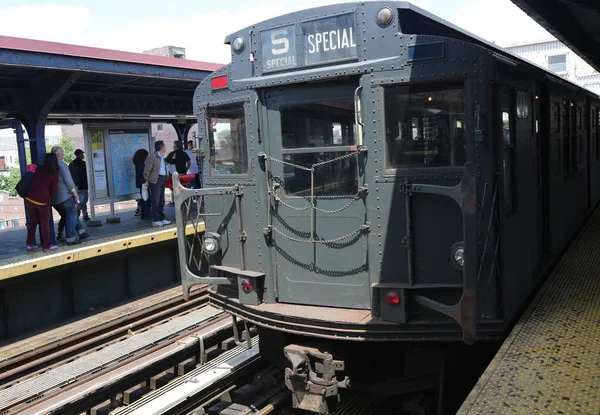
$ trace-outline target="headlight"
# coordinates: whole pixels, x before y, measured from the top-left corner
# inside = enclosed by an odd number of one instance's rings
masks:
[[[459,266],[463,267],[464,265],[464,248],[459,248],[455,250],[453,256],[455,261]]]
[[[465,261],[464,250],[464,246],[462,242],[454,244],[451,248],[451,260],[453,267],[461,271],[464,267]]]
[[[381,26],[385,26],[389,25],[392,21],[394,16],[392,9],[388,7],[383,7],[385,8],[380,9],[377,14],[377,21]]]
[[[207,233],[204,238],[203,244],[203,248],[206,253],[210,255],[212,255],[219,251],[220,248],[219,243],[219,234]]]
[[[238,36],[233,40],[232,45],[233,49],[236,53],[240,53],[244,50],[245,46],[245,42],[243,37]]]

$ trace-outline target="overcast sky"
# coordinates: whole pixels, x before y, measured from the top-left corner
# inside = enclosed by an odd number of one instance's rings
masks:
[[[226,35],[254,23],[292,11],[320,5],[341,2],[334,0],[258,0],[250,1],[234,0],[224,1],[190,0],[58,0],[51,2],[37,1],[1,0],[0,5],[0,34],[7,35],[137,52],[167,45],[185,47],[188,59],[222,63],[229,63],[229,48],[222,43]],[[508,0],[415,0],[413,3],[479,36],[502,45],[552,39],[552,36]]]

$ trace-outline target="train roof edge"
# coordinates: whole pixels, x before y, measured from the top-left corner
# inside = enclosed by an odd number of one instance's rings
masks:
[[[363,2],[343,2],[299,10],[274,17],[254,24],[238,30],[226,36],[224,43],[228,46],[234,38],[240,35],[263,30],[269,27],[275,27],[296,21],[303,20],[315,15],[324,14],[357,8],[367,3],[411,11],[432,22],[448,29],[447,37],[458,38],[479,45],[504,57],[544,72],[551,81],[568,86],[587,91],[591,95],[600,99],[600,95],[568,79],[563,78],[546,68],[509,51],[501,46],[480,37],[432,13],[407,1],[373,1]],[[221,73],[233,62],[229,62],[212,74]],[[212,76],[208,76],[202,83],[208,80]]]

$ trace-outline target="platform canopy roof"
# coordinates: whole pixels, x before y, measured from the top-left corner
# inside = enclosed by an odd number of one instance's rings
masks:
[[[600,71],[600,0],[510,0],[563,43],[585,60],[598,71]]]
[[[69,123],[102,119],[113,119],[173,121],[193,118],[193,92],[202,79],[223,65],[147,54],[126,52],[20,38],[0,36],[0,119],[27,119],[32,123],[39,123],[46,112],[47,122]]]

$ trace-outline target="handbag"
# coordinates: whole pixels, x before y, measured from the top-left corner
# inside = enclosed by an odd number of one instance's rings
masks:
[[[30,168],[25,174],[19,181],[16,185],[15,188],[19,196],[23,198],[27,197],[33,181],[34,177],[34,172],[32,172]]]

